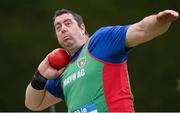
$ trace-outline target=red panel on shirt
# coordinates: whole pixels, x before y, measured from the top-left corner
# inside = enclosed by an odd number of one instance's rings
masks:
[[[134,112],[133,104],[132,99],[132,93],[131,95],[129,80],[128,75],[126,62],[120,64],[104,63],[103,76],[104,94],[106,99],[106,103],[108,107],[108,111],[111,112]]]

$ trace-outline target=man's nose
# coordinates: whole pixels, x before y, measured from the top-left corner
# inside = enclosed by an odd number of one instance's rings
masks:
[[[64,25],[62,25],[62,31],[63,33],[67,31],[67,27]]]

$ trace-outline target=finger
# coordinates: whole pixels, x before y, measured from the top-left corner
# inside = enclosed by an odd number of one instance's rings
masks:
[[[171,15],[175,17],[179,17],[179,13],[173,10],[165,10],[164,13],[164,15]]]
[[[173,12],[171,13],[174,17],[178,18],[179,17],[179,13],[177,12]]]
[[[163,11],[159,13],[158,12],[157,19],[158,21],[162,23],[172,22],[176,20],[177,20],[178,16],[179,16],[178,12],[171,10],[167,10]]]
[[[44,63],[49,64],[49,62],[48,57],[50,53],[45,57],[45,59],[43,61]]]
[[[58,69],[58,75],[62,74],[64,72],[65,68],[64,66],[63,69],[62,67],[59,71]]]

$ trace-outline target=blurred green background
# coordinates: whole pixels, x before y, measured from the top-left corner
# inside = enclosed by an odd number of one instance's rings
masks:
[[[179,12],[180,10],[180,0],[134,0],[136,1],[128,0],[77,0],[4,0],[0,2],[0,52],[1,50],[0,59],[1,64],[0,67],[1,71],[0,82],[1,89],[0,94],[0,111],[29,111],[24,105],[25,91],[26,87],[29,83],[38,65],[47,54],[54,49],[59,47],[53,29],[52,19],[54,12],[58,9],[64,8],[72,10],[83,16],[86,28],[91,36],[98,28],[103,26],[120,24],[121,25],[131,24],[139,21],[145,16],[156,13],[165,9],[173,9]],[[136,111],[180,111],[180,92],[177,88],[177,79],[180,78],[180,20],[174,22],[168,32],[157,39],[146,44],[141,45],[135,48],[129,53],[128,64],[132,90],[135,98],[134,105]],[[65,111],[66,108],[63,102],[56,105],[56,111]],[[49,112],[49,109],[44,110]]]

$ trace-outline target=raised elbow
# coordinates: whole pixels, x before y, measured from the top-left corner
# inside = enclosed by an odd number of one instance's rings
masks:
[[[25,102],[25,107],[32,111],[42,111],[44,109],[39,109],[39,107],[37,106],[35,106],[31,104],[26,101]]]

